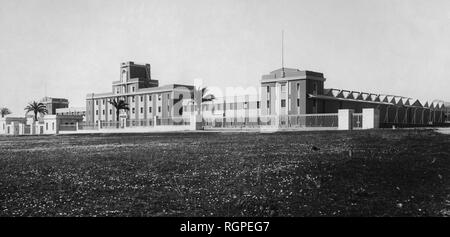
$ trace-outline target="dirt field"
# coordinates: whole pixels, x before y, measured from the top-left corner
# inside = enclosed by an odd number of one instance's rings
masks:
[[[267,134],[253,133],[181,133],[153,134],[10,137],[0,137],[0,216],[446,216],[450,215],[450,136],[429,130],[378,130],[374,131],[293,132]]]

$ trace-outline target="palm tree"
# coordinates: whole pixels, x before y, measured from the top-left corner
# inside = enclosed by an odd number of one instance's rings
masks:
[[[39,114],[44,115],[48,113],[48,112],[45,105],[44,104],[39,102],[34,101],[30,103],[29,104],[29,105],[25,107],[26,114],[30,113],[28,112],[33,112],[34,114],[34,119],[35,123],[38,119],[37,116]]]
[[[121,110],[129,110],[128,103],[127,103],[123,100],[115,99],[111,101],[110,99],[109,103],[116,108],[116,118],[118,122],[119,120],[120,109]],[[117,128],[119,127],[119,123],[117,123]]]
[[[203,102],[205,102],[212,101],[216,99],[214,95],[209,93],[208,92],[208,88],[206,87],[200,88],[202,87],[196,87],[198,88],[194,88],[191,92],[191,97],[193,100],[193,101],[198,108],[197,112],[198,112],[199,116],[201,112],[201,106]]]
[[[2,118],[9,114],[11,114],[11,112],[8,108],[4,107],[0,109],[1,116]]]

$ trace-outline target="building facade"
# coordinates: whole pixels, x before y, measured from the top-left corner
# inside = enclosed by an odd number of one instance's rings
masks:
[[[15,117],[7,116],[3,118],[0,118],[0,135],[44,135],[59,134],[62,132],[69,132],[78,130],[78,125],[83,121],[83,115],[53,114],[49,114],[38,116],[38,120],[34,121],[34,114],[29,114],[23,117]]]
[[[361,114],[364,108],[373,108],[378,110],[380,125],[387,127],[394,125],[403,126],[415,126],[438,125],[444,124],[448,117],[448,110],[443,101],[436,100],[432,101],[425,101],[403,96],[389,95],[354,91],[328,88],[323,88],[326,79],[322,73],[290,68],[281,68],[261,77],[259,95],[255,96],[242,95],[231,99],[206,102],[202,107],[204,115],[219,116],[222,111],[224,117],[234,116],[243,121],[251,120],[254,115],[260,118],[270,116],[280,118],[276,123],[284,124],[291,123],[297,116],[319,114],[335,114],[341,109],[349,109],[356,113]],[[222,101],[232,101],[228,103]],[[256,108],[255,112],[251,111]]]
[[[179,118],[183,116],[183,110],[182,101],[191,97],[191,91],[194,87],[189,85],[172,84],[163,86],[159,86],[159,81],[152,78],[150,64],[139,65],[132,62],[126,62],[121,64],[120,71],[120,80],[112,82],[112,91],[107,93],[92,93],[87,95],[86,100],[86,122],[101,126],[101,125],[110,123],[124,119],[128,121],[146,124],[150,120],[158,119],[161,121],[169,121],[174,118]],[[116,108],[109,103],[114,100],[123,100],[130,106],[128,111],[122,110],[117,119]]]
[[[85,120],[86,122],[86,107],[67,107],[69,108],[64,108],[56,109],[56,115],[70,116],[74,116],[74,115],[78,116],[82,116],[84,122]]]
[[[323,87],[325,79],[321,73],[310,71],[302,71],[297,69],[287,68],[281,68],[261,77],[261,115],[277,115],[282,116],[302,114],[323,113],[323,105],[319,103],[315,100],[308,97],[309,94],[316,95],[323,93]]]
[[[56,110],[62,108],[68,108],[69,104],[69,102],[68,100],[64,98],[59,98],[45,97],[40,100],[41,104],[42,102],[46,107],[49,115],[54,115],[56,114]]]

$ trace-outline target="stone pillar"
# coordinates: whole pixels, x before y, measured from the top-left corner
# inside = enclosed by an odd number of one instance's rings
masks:
[[[274,98],[274,107],[275,113],[274,113],[276,116],[280,116],[281,114],[281,85],[280,83],[276,83],[275,90],[275,97],[271,97]]]
[[[378,109],[370,108],[364,108],[362,111],[362,129],[370,129],[379,128],[379,111]]]
[[[17,122],[12,122],[11,125],[11,130],[10,128],[11,132],[11,135],[18,135],[19,131],[19,123]]]
[[[271,116],[271,126],[274,127],[278,127],[276,128],[280,127],[280,114],[276,114],[275,116]]]
[[[350,109],[339,109],[338,112],[338,129],[341,130],[351,130],[353,129],[352,124],[353,114],[354,110]]]
[[[36,135],[36,129],[37,131],[36,127],[36,123],[33,121],[30,125],[30,135]]]
[[[190,117],[190,130],[202,130],[203,128],[202,116],[197,114],[191,114]]]
[[[24,135],[25,128],[25,124],[21,123],[19,123],[19,135]]]
[[[195,117],[195,130],[203,130],[203,116],[200,114],[196,114]]]
[[[55,124],[55,134],[59,134],[59,129],[60,131],[59,127],[60,129],[60,119],[58,119],[58,116],[57,116],[54,122]]]

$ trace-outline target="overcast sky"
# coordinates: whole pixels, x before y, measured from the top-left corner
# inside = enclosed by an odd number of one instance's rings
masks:
[[[17,115],[22,115],[27,102],[46,96],[69,98],[71,106],[85,106],[86,93],[111,91],[111,82],[119,79],[119,66],[122,61],[132,61],[152,64],[152,76],[160,81],[160,85],[174,83],[193,83],[194,78],[202,78],[206,85],[224,88],[230,86],[258,86],[261,75],[281,67],[281,29],[285,30],[285,66],[323,72],[326,78],[325,87],[400,95],[416,98],[450,100],[450,1],[446,0],[322,0],[245,0],[165,1],[59,0],[0,0],[0,106],[7,106]]]

